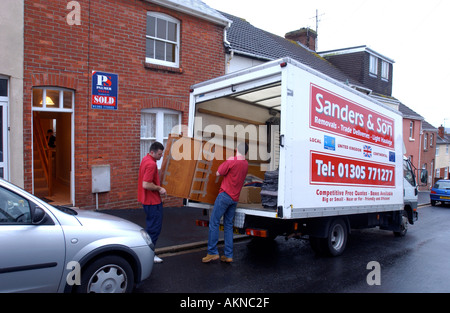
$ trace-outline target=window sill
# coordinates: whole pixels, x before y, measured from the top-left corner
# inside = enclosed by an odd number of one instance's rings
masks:
[[[147,69],[158,71],[168,72],[181,74],[182,72],[183,74],[183,69],[180,67],[172,67],[161,65],[154,64],[145,62],[143,66]]]
[[[414,142],[415,140],[415,139],[410,137],[409,140],[410,142]]]

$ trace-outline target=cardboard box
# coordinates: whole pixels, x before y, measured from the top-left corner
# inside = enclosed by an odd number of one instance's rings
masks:
[[[250,187],[243,187],[241,191],[239,199],[239,203],[261,203],[261,197],[260,192],[261,194],[261,189],[262,188],[258,187],[248,186]]]

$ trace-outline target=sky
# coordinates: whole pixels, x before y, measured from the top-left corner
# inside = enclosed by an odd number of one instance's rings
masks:
[[[450,65],[448,54],[450,50],[450,17],[450,0],[428,0],[424,1],[412,0],[308,0],[201,0],[213,8],[243,18],[254,26],[283,37],[285,33],[304,27],[316,28],[316,9],[318,13],[318,51],[323,51],[365,45],[377,52],[395,61],[393,71],[393,91],[392,96],[422,116],[425,120],[436,128],[442,125],[450,129],[450,95],[445,92],[450,90]]]

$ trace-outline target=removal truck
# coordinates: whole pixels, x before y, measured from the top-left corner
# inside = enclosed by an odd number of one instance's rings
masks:
[[[417,190],[415,176],[410,163],[403,155],[402,116],[397,110],[374,100],[369,96],[289,58],[284,58],[197,84],[191,87],[189,124],[182,137],[169,137],[162,167],[162,185],[167,189],[168,194],[188,199],[189,205],[211,209],[218,192],[221,180],[214,174],[222,161],[233,155],[234,148],[240,140],[249,144],[249,173],[237,207],[234,225],[236,233],[272,238],[281,235],[309,238],[312,248],[318,253],[336,256],[343,253],[351,229],[374,227],[392,231],[400,237],[406,234],[408,221],[412,225],[417,218]]]

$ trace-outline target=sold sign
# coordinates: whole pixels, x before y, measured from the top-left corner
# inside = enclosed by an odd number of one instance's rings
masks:
[[[118,84],[118,75],[116,74],[100,72],[93,71],[92,78],[92,102],[91,104],[93,109],[106,109],[117,110]]]

